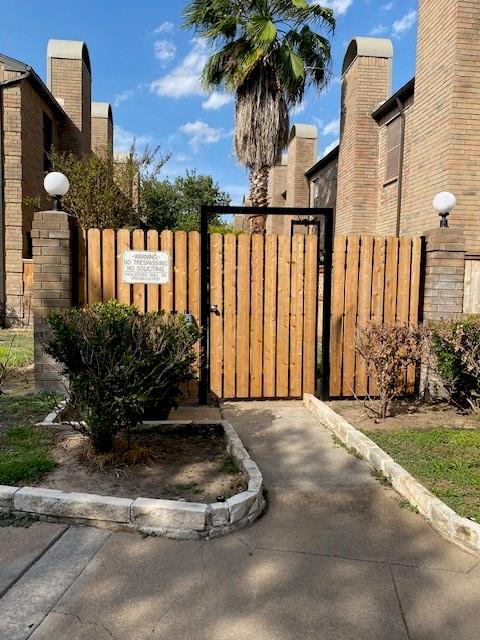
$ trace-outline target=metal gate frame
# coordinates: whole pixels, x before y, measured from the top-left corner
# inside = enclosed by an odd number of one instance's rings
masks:
[[[322,342],[322,378],[321,395],[322,399],[328,399],[329,391],[330,361],[330,326],[331,304],[331,284],[333,249],[333,209],[319,208],[306,208],[276,207],[268,208],[228,206],[202,205],[200,215],[200,321],[202,330],[200,346],[199,405],[207,405],[210,387],[210,315],[211,311],[210,288],[210,245],[208,227],[210,215],[214,214],[226,215],[241,214],[250,215],[301,216],[305,218],[309,216],[320,216],[324,218],[325,239],[323,264],[324,268],[323,319]],[[320,264],[320,251],[318,266]]]

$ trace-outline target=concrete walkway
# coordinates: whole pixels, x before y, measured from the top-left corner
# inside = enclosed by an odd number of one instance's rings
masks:
[[[414,640],[471,640],[480,637],[480,560],[440,538],[418,515],[399,507],[396,495],[373,479],[364,463],[333,444],[330,434],[298,403],[265,403],[227,404],[223,416],[232,422],[264,474],[270,505],[267,514],[253,526],[221,539],[198,542],[179,542],[85,528],[36,523],[29,529],[0,529],[0,629],[0,638],[11,640],[145,640],[149,638],[180,640]]]

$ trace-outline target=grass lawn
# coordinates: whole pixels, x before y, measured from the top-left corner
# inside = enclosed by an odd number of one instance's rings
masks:
[[[53,445],[53,436],[44,429],[35,427],[34,423],[45,417],[54,404],[52,397],[44,394],[4,394],[0,395],[0,484],[11,485],[23,484],[36,481],[56,466],[51,450]]]
[[[363,431],[366,435],[374,441],[434,494],[462,516],[472,518],[480,523],[480,430],[444,429],[424,431]]]
[[[0,331],[0,362],[4,363],[8,359],[8,365],[16,367],[22,367],[33,363],[33,336],[31,331],[27,330],[6,329]]]

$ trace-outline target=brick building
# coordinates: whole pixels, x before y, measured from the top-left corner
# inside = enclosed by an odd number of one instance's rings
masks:
[[[0,303],[6,324],[20,324],[27,320],[28,311],[24,294],[24,271],[31,257],[31,231],[34,208],[28,204],[28,199],[43,193],[43,179],[49,168],[48,154],[52,148],[66,152],[70,151],[78,155],[105,150],[112,153],[113,141],[113,122],[110,104],[91,102],[92,78],[90,58],[86,44],[78,41],[50,40],[47,49],[47,86],[30,66],[0,53],[0,247],[4,248],[0,253]],[[49,208],[48,200],[45,195],[40,208]]]
[[[337,233],[364,233],[390,235],[419,235],[436,224],[432,201],[436,192],[448,190],[456,194],[458,205],[450,217],[450,225],[463,230],[469,254],[480,254],[480,165],[478,161],[480,145],[480,3],[475,0],[419,0],[416,76],[392,95],[393,46],[390,40],[357,37],[348,45],[343,62],[342,77],[340,146],[317,162],[313,161],[304,174],[303,190],[298,198],[292,191],[289,206],[306,206],[305,185],[310,184],[310,205],[335,208],[335,229]],[[282,206],[288,200],[278,198],[278,193],[289,193],[291,187],[286,176],[301,172],[304,164],[292,168],[297,156],[291,153],[290,149],[281,166],[273,167],[270,178],[271,205]]]

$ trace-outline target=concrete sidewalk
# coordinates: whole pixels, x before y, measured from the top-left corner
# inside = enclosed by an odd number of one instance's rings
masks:
[[[480,560],[440,538],[419,516],[399,507],[396,495],[373,479],[366,465],[333,443],[330,434],[298,403],[270,403],[227,404],[223,416],[232,422],[263,472],[270,505],[267,514],[252,527],[213,541],[181,542],[74,527],[65,530],[59,525],[37,524],[26,530],[0,529],[0,548],[10,549],[0,563],[0,582],[6,593],[0,601],[0,638],[11,640],[143,640],[150,638],[182,640],[398,640],[472,640],[480,635]]]

